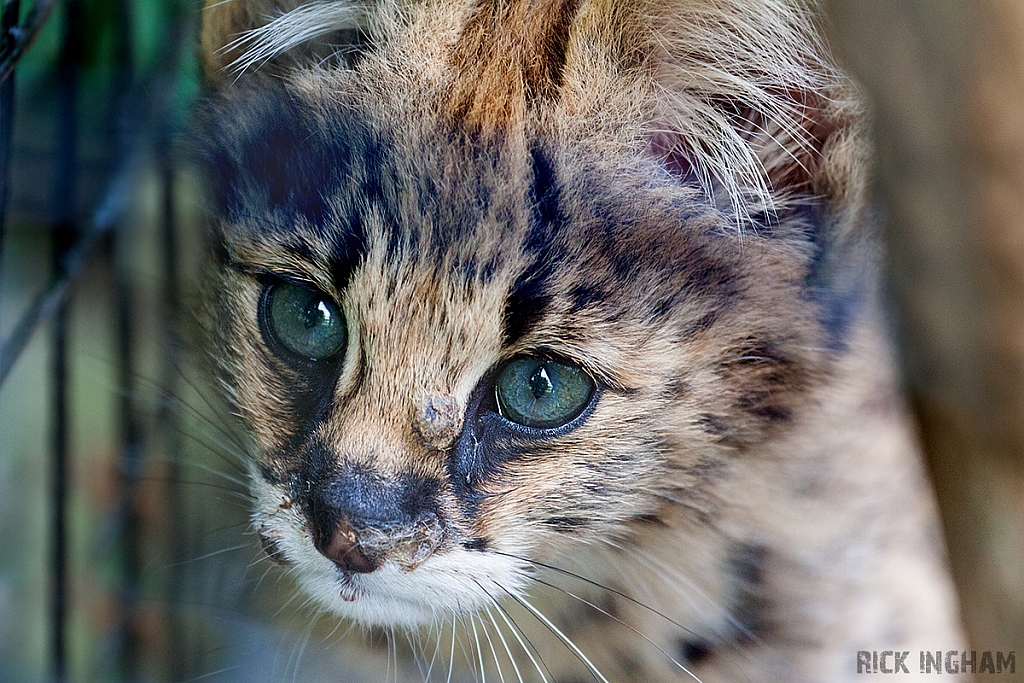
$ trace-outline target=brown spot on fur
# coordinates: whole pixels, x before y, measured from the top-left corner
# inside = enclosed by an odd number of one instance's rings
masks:
[[[466,25],[452,55],[452,70],[457,76],[452,85],[448,108],[455,118],[487,128],[499,127],[506,123],[521,120],[530,104],[536,101],[553,99],[560,88],[570,27],[577,8],[577,0],[481,0]]]

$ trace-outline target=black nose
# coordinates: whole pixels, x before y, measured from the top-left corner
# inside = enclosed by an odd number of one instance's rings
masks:
[[[307,515],[311,525],[314,544],[318,551],[344,571],[360,573],[373,572],[389,558],[408,570],[427,558],[440,543],[441,525],[437,510],[438,482],[410,475],[387,479],[364,468],[350,466],[312,488],[307,498]]]

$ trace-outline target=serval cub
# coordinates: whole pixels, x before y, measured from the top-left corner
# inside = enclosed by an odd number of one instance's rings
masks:
[[[215,204],[216,263],[205,310],[213,356],[226,394],[251,435],[253,522],[266,550],[331,617],[383,632],[379,670],[409,680],[829,682],[855,680],[858,650],[911,651],[909,679],[916,674],[917,650],[963,648],[933,500],[899,394],[878,301],[875,240],[865,199],[868,157],[858,96],[830,59],[810,9],[779,0],[208,0],[202,48],[211,92],[199,115],[202,154]]]

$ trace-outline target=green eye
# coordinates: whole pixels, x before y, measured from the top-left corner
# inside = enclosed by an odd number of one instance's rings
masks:
[[[265,296],[263,314],[270,333],[288,351],[303,358],[315,361],[329,359],[343,350],[347,341],[347,327],[344,317],[336,304],[325,295],[315,290],[285,282],[281,282],[270,286]]]
[[[532,428],[549,429],[564,425],[580,415],[589,403],[595,389],[595,381],[580,368],[541,358],[523,358],[511,361],[499,375],[495,388],[499,413],[508,420]]]

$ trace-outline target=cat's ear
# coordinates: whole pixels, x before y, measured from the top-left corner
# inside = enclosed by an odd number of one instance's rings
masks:
[[[215,86],[249,72],[280,74],[296,67],[325,62],[351,60],[364,45],[370,3],[348,0],[205,0],[201,37],[201,63],[208,82]]]
[[[723,211],[740,218],[774,214],[791,202],[815,196],[828,202],[861,192],[859,165],[864,163],[857,108],[851,85],[832,64],[828,49],[821,40],[812,14],[776,0],[758,2],[723,0],[715,2],[674,2],[647,18],[650,39],[646,63],[656,86],[647,138],[652,153],[670,172],[700,183]]]

